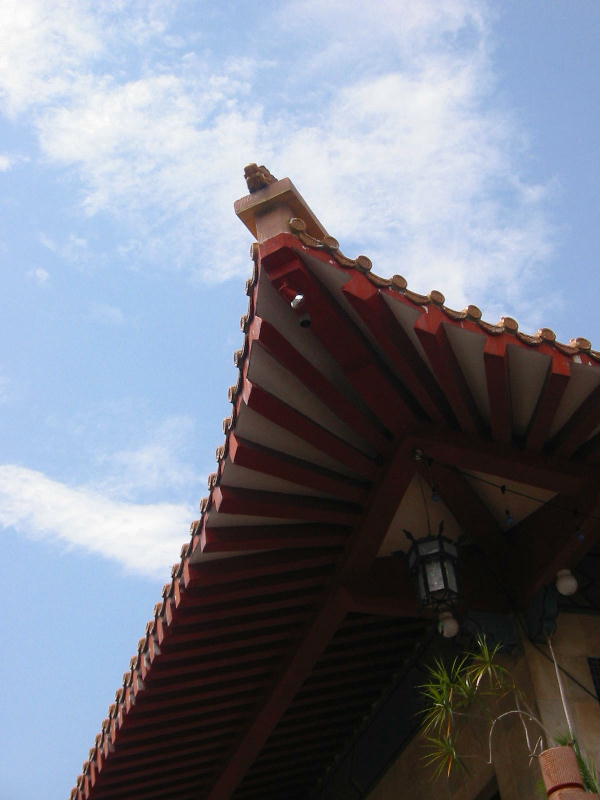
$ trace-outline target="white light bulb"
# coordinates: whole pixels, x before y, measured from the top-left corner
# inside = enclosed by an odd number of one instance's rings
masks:
[[[566,569],[563,569],[558,571],[555,584],[559,593],[564,596],[570,596],[576,593],[578,588],[578,584],[577,580],[570,570]]]
[[[444,638],[451,638],[457,635],[460,627],[458,622],[454,617],[451,612],[446,611],[439,613],[438,630]]]

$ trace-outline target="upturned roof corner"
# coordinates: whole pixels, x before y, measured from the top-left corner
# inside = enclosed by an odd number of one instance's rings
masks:
[[[260,243],[280,233],[290,232],[289,219],[298,217],[304,220],[308,234],[318,239],[327,237],[326,229],[318,219],[300,193],[288,177],[277,180],[266,167],[250,164],[245,167],[244,174],[248,186],[249,194],[236,201],[234,205],[235,213]]]

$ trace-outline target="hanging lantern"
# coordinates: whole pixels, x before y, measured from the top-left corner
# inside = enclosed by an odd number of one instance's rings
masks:
[[[448,607],[454,604],[459,595],[457,579],[457,565],[458,555],[456,545],[449,539],[441,534],[441,525],[440,532],[438,536],[429,536],[416,540],[409,531],[404,531],[412,543],[408,556],[409,569],[416,579],[419,597],[422,605],[432,607]]]

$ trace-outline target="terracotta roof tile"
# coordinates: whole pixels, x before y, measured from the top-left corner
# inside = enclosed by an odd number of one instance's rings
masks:
[[[348,258],[340,251],[338,241],[329,236],[318,239],[306,233],[306,223],[300,217],[293,217],[288,222],[290,230],[304,246],[314,249],[327,251],[340,266],[353,268],[368,275],[370,281],[376,286],[397,291],[417,305],[427,305],[432,303],[440,307],[449,318],[455,321],[466,319],[476,321],[485,332],[492,335],[507,333],[516,334],[519,339],[528,345],[535,346],[544,343],[550,343],[563,354],[570,356],[583,352],[589,354],[595,361],[600,361],[600,352],[593,350],[590,341],[583,337],[572,338],[567,344],[557,342],[555,334],[551,329],[543,328],[532,335],[520,333],[517,321],[510,317],[502,317],[498,324],[493,324],[483,320],[481,310],[476,306],[470,305],[461,312],[445,306],[444,294],[436,290],[424,295],[414,292],[408,288],[406,278],[397,274],[390,278],[384,278],[371,272],[372,262],[365,256],[359,256],[354,259]]]

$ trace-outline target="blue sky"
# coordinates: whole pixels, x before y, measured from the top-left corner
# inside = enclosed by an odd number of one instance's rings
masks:
[[[242,170],[247,162],[265,163],[278,177],[290,176],[348,255],[368,254],[378,275],[403,274],[415,291],[442,290],[452,308],[475,302],[492,323],[502,314],[516,317],[525,332],[551,326],[562,341],[585,335],[598,348],[598,43],[600,8],[594,0],[527,0],[487,3],[476,0],[343,0],[282,0],[278,2],[145,2],[141,0],[6,0],[0,9],[0,246],[2,297],[0,369],[0,529],[3,540],[0,684],[3,734],[0,799],[17,800],[67,797],[194,517],[222,437],[221,419],[228,414],[227,388],[235,379],[232,355],[242,342],[238,319],[245,310],[244,282],[250,271],[248,234],[232,213],[232,202],[244,193]]]

